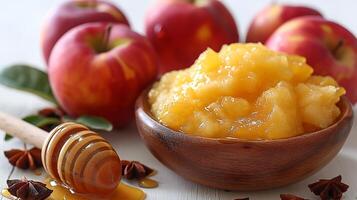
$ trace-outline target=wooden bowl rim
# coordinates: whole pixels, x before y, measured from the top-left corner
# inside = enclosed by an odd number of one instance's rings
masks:
[[[150,105],[148,101],[148,94],[152,87],[152,85],[143,91],[139,97],[136,102],[136,107],[135,109],[137,113],[141,109],[147,118],[160,129],[159,133],[165,132],[165,134],[169,133],[178,137],[183,137],[189,140],[193,141],[198,140],[198,141],[227,143],[227,144],[232,143],[259,144],[277,144],[283,142],[283,143],[297,141],[306,140],[320,134],[327,134],[337,127],[341,122],[348,118],[353,119],[354,116],[351,102],[348,99],[345,95],[341,96],[340,100],[337,104],[341,111],[341,113],[337,121],[328,127],[317,131],[291,137],[287,138],[276,139],[268,140],[252,140],[237,138],[213,138],[194,135],[174,130],[157,121],[151,112]]]

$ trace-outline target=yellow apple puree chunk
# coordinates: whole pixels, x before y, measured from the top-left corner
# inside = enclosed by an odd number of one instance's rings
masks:
[[[222,48],[218,53],[210,49],[204,51],[190,68],[165,74],[154,86],[149,93],[149,100],[152,112],[159,122],[175,130],[194,135],[215,138],[233,137],[254,140],[287,138],[325,128],[334,123],[340,112],[336,104],[345,93],[345,90],[337,85],[336,81],[329,77],[313,76],[313,69],[306,62],[305,58],[293,55],[289,55],[273,51],[260,44],[231,44]]]

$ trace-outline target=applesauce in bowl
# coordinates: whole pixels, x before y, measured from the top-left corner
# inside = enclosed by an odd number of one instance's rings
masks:
[[[161,80],[143,92],[136,102],[136,122],[139,133],[149,150],[159,161],[179,175],[193,182],[218,189],[246,191],[269,189],[279,187],[299,181],[320,169],[333,159],[341,149],[349,134],[353,123],[353,114],[351,104],[344,95],[345,91],[330,77],[313,76],[311,67],[307,65],[304,58],[272,51],[259,44],[233,44],[222,48],[218,53],[211,50],[204,51],[191,68],[165,74]]]
[[[345,90],[337,84],[335,80],[330,77],[325,77],[312,75],[313,70],[306,62],[305,58],[273,51],[260,44],[232,44],[223,48],[217,53],[210,49],[203,52],[193,65],[188,69],[167,73],[153,87],[149,93],[149,101],[153,115],[162,124],[174,130],[193,135],[212,138],[224,138],[229,137],[253,140],[279,139],[291,137],[323,129],[334,123],[340,114],[340,110],[336,104],[340,101],[340,97],[345,94]]]

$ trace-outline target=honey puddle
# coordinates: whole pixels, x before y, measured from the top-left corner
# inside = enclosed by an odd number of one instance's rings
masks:
[[[122,182],[119,185],[112,195],[111,195],[107,197],[93,197],[93,195],[90,196],[92,197],[72,193],[70,190],[57,183],[53,179],[49,179],[45,181],[46,185],[49,189],[53,190],[53,192],[50,197],[51,200],[51,198],[55,200],[122,200],[144,200],[146,196],[146,194],[141,190],[137,188],[127,185]]]
[[[141,179],[138,184],[139,184],[140,187],[147,188],[153,188],[158,187],[158,182],[152,179],[146,178],[142,179]]]
[[[33,170],[33,173],[37,176],[41,176],[42,175],[42,171],[38,169],[34,169],[36,170]]]
[[[146,195],[143,191],[139,189],[125,184],[121,182],[113,194],[107,197],[100,197],[91,195],[91,197],[83,195],[77,194],[72,193],[69,189],[58,184],[53,180],[48,178],[45,182],[47,187],[53,191],[51,195],[48,199],[51,200],[144,200],[146,196]],[[11,195],[8,191],[9,190],[4,189],[1,194],[4,197],[11,200],[17,200],[17,198]]]

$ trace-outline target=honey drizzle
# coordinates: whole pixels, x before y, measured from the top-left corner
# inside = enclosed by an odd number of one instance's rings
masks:
[[[146,195],[143,191],[139,189],[125,184],[121,182],[117,188],[114,192],[114,193],[109,196],[105,197],[101,197],[90,195],[91,196],[87,195],[76,194],[72,192],[67,188],[59,184],[55,181],[51,179],[47,179],[45,182],[47,187],[52,190],[53,190],[53,192],[49,198],[49,199],[58,200],[117,200],[121,199],[130,200],[144,200],[146,196]]]
[[[157,172],[156,170],[153,170],[152,173],[149,174],[146,178],[140,179],[138,183],[139,187],[144,188],[154,188],[158,187],[159,183],[155,180],[148,178],[154,176],[158,173]]]
[[[158,182],[152,179],[148,178],[144,178],[140,180],[139,181],[138,185],[143,188],[154,188],[158,187]]]
[[[38,169],[34,169],[36,170],[33,170],[34,175],[39,176],[43,175],[42,174],[42,170]]]

